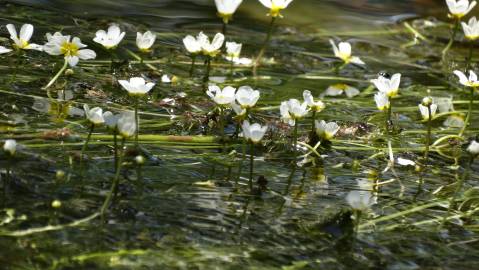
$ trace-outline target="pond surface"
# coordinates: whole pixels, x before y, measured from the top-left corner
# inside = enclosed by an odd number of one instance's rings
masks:
[[[420,173],[412,166],[398,166],[388,170],[388,150],[385,136],[382,131],[385,116],[377,110],[373,98],[375,89],[370,82],[379,72],[402,73],[400,96],[394,100],[393,118],[396,132],[391,138],[395,157],[418,160],[422,157],[426,140],[426,126],[416,107],[426,95],[452,100],[454,108],[442,113],[432,121],[433,141],[443,136],[458,133],[459,127],[447,127],[450,116],[467,114],[468,90],[461,88],[451,71],[464,68],[469,44],[459,37],[445,59],[440,56],[449,38],[447,8],[443,1],[334,1],[296,0],[283,12],[284,18],[279,20],[265,55],[269,60],[259,68],[259,76],[254,77],[250,67],[236,66],[232,77],[229,63],[220,59],[214,61],[210,81],[223,86],[251,85],[262,93],[252,119],[271,126],[262,145],[256,147],[254,165],[254,193],[248,191],[249,162],[242,162],[242,143],[233,138],[227,144],[225,154],[218,132],[214,105],[204,93],[202,62],[198,62],[193,80],[188,76],[191,60],[183,49],[182,37],[202,31],[211,35],[223,29],[212,1],[145,0],[137,1],[116,0],[38,1],[0,1],[0,45],[10,46],[4,24],[35,24],[34,42],[44,44],[44,33],[58,31],[78,37],[99,55],[95,60],[82,61],[71,76],[61,77],[54,87],[54,101],[41,89],[62,66],[62,59],[34,51],[0,56],[0,106],[0,140],[15,138],[21,146],[15,158],[0,156],[1,176],[11,178],[3,197],[0,218],[0,264],[3,269],[479,269],[479,230],[477,192],[468,192],[473,200],[460,196],[461,209],[453,209],[449,214],[447,204],[456,183],[465,173],[467,158],[460,155],[466,143],[460,141],[442,151],[432,148],[427,169]],[[134,104],[116,80],[140,75],[156,82],[156,88],[140,104],[140,144],[147,159],[143,166],[135,166],[136,153],[130,140],[117,197],[103,219],[97,215],[114,179],[112,136],[105,128],[95,128],[81,171],[79,155],[89,130],[81,109],[84,104],[113,111],[132,110]],[[303,90],[308,89],[318,98],[330,85],[347,84],[360,90],[360,94],[350,99],[344,95],[323,97],[327,108],[317,118],[337,122],[342,127],[330,146],[321,149],[322,157],[301,167],[292,166],[291,128],[280,122],[279,103],[290,98],[302,99]],[[246,0],[228,27],[226,39],[243,43],[243,56],[253,58],[262,46],[270,19],[257,1]],[[381,183],[375,191],[377,202],[362,218],[356,234],[345,197],[350,191],[358,189],[357,181]],[[91,40],[98,29],[106,29],[114,21],[128,34],[112,56]],[[329,43],[330,39],[349,41],[367,66],[347,65],[339,70]],[[144,55],[142,64],[135,46],[135,32],[156,31],[158,38],[153,52]],[[463,189],[471,191],[478,181],[477,161],[467,176]],[[300,141],[306,143],[311,121],[305,118],[300,124]],[[479,125],[475,120],[465,133],[466,140],[476,135]],[[235,123],[229,117],[225,133],[234,138]],[[66,101],[57,100],[57,89],[72,97]],[[176,77],[171,84],[160,81],[163,74]],[[412,28],[424,35],[426,39],[414,38]],[[479,119],[479,112],[475,106],[471,119]],[[54,200],[61,201],[61,208],[51,207]],[[473,55],[472,69],[476,68],[477,55]]]

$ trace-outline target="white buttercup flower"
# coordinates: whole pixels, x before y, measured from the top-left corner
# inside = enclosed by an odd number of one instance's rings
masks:
[[[117,47],[120,42],[121,42],[125,35],[125,32],[122,32],[117,24],[111,24],[108,29],[107,31],[103,30],[96,31],[96,35],[93,41],[100,44],[106,48],[107,49],[111,49]]]
[[[295,99],[290,99],[290,100],[282,102],[280,106],[280,111],[283,122],[287,123],[292,126],[294,126],[296,122],[296,120],[303,118],[308,112],[308,106],[306,102],[302,103],[299,100]]]
[[[102,108],[97,107],[90,109],[88,105],[86,104],[85,103],[83,107],[85,112],[86,117],[92,124],[96,125],[100,125],[104,123],[105,121],[103,117],[103,113]]]
[[[33,25],[29,24],[25,24],[21,27],[19,35],[18,34],[14,25],[13,24],[10,24],[6,25],[8,31],[10,35],[10,39],[14,42],[14,47],[18,49],[20,49],[31,50],[29,49],[41,51],[43,50],[43,46],[37,44],[29,43],[30,40],[33,34],[34,29]]]
[[[202,32],[200,32],[197,38],[197,40],[199,43],[201,47],[202,53],[207,56],[214,57],[219,53],[222,46],[225,38],[223,34],[222,33],[218,33],[216,34],[211,42],[210,41],[209,37]]]
[[[352,51],[351,44],[347,42],[340,42],[337,47],[334,41],[330,39],[331,40],[329,40],[332,46],[335,56],[341,59],[346,63],[352,63],[362,65],[366,64],[358,57],[354,56],[352,56]]]
[[[226,52],[228,60],[233,61],[233,59],[238,58],[239,58],[242,48],[242,44],[234,42],[226,42]]]
[[[227,24],[243,0],[215,0],[216,7],[218,12],[218,16],[222,18],[224,23]]]
[[[321,100],[315,101],[310,91],[308,90],[304,90],[303,93],[303,97],[308,106],[312,111],[316,112],[320,112],[325,109],[325,105]]]
[[[5,141],[3,147],[4,151],[8,153],[13,156],[16,152],[17,148],[17,144],[16,140],[12,139],[9,139]]]
[[[238,117],[242,117],[246,115],[247,111],[247,110],[243,108],[239,105],[234,102],[233,102],[229,104],[231,105],[230,106]]]
[[[316,131],[317,135],[324,139],[329,140],[331,140],[339,130],[340,128],[338,124],[334,122],[330,122],[328,123],[323,120],[319,121],[317,119],[315,122]]]
[[[0,54],[3,54],[11,52],[12,50],[2,46],[0,46]]]
[[[456,70],[455,69],[454,73],[459,79],[461,84],[465,86],[472,87],[477,87],[479,86],[479,82],[477,76],[475,72],[471,70],[469,72],[469,79],[462,71]]]
[[[249,108],[254,107],[259,99],[261,93],[257,90],[255,90],[249,86],[241,86],[237,91],[235,95],[235,98],[242,108]]]
[[[479,143],[477,141],[473,140],[468,147],[467,150],[469,153],[475,156],[479,154]]]
[[[122,112],[117,122],[118,133],[123,137],[126,138],[132,137],[136,132],[136,128],[135,113],[133,112],[127,111],[129,112]]]
[[[479,23],[476,18],[475,16],[471,18],[470,18],[468,22],[469,23],[461,22],[465,37],[470,40],[477,40],[475,39],[479,38]]]
[[[264,6],[270,9],[270,15],[273,17],[282,17],[280,13],[283,9],[287,8],[287,6],[294,0],[259,0]]]
[[[338,96],[344,93],[345,93],[348,98],[351,98],[360,94],[360,92],[357,88],[350,86],[346,84],[336,84],[328,87],[324,93],[322,93],[320,97],[329,96]]]
[[[45,52],[51,55],[63,55],[71,67],[76,66],[80,59],[85,60],[93,59],[96,57],[96,53],[92,50],[83,48],[88,47],[80,42],[82,41],[78,37],[74,37],[72,40],[70,35],[64,36],[60,32],[56,32],[56,33],[52,35],[48,33],[46,36],[48,41],[43,47]]]
[[[390,108],[390,104],[389,98],[386,93],[382,92],[377,92],[374,97],[377,107],[380,111],[383,111]]]
[[[121,114],[116,114],[116,115],[109,111],[103,113],[103,117],[105,122],[105,125],[112,130],[116,130],[117,129],[118,121],[121,116]]]
[[[147,83],[144,78],[138,77],[134,77],[129,80],[130,81],[124,80],[120,80],[118,81],[123,88],[128,91],[129,95],[132,96],[143,96],[147,94],[155,85],[155,83]]]
[[[183,39],[183,43],[187,51],[192,54],[196,54],[200,53],[202,49],[201,46],[200,42],[194,37],[190,35],[188,35]]]
[[[371,80],[379,91],[384,93],[389,97],[393,97],[397,95],[399,91],[399,87],[401,78],[401,74],[397,73],[390,78],[390,79],[385,77],[381,75],[376,79]]]
[[[469,0],[446,0],[446,2],[450,12],[450,16],[459,19],[463,17],[469,13],[475,6],[478,3],[475,1],[469,2]]]
[[[421,104],[419,104],[419,108],[421,115],[424,120],[429,120],[429,111],[428,107]],[[431,114],[431,118],[433,118],[436,114],[436,113],[438,106],[435,104],[431,104],[430,106]]]
[[[369,210],[371,206],[375,204],[375,197],[370,190],[354,190],[349,192],[346,198],[347,203],[355,210],[360,211],[364,211]]]
[[[225,87],[222,91],[218,86],[214,85],[210,85],[206,93],[209,97],[213,99],[213,101],[219,105],[225,105],[230,104],[235,101],[235,93],[236,89],[230,86]]]
[[[257,143],[261,141],[264,136],[266,132],[268,127],[266,126],[260,126],[262,125],[256,123],[251,125],[250,125],[249,121],[244,121],[242,125],[243,133],[244,138],[249,141],[253,143]]]
[[[136,40],[136,44],[139,49],[144,52],[148,52],[154,43],[156,39],[156,35],[154,34],[150,31],[147,31],[143,34],[139,32],[137,34]]]

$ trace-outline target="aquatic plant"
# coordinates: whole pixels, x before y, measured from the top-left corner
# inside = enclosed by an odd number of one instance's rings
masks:
[[[267,126],[262,126],[258,123],[250,124],[249,121],[245,120],[242,125],[243,135],[244,139],[250,143],[250,168],[249,185],[251,193],[253,190],[253,177],[254,157],[254,145],[260,143],[264,136],[268,128]]]
[[[222,19],[223,23],[223,27],[222,34],[226,36],[226,28],[229,21],[233,19],[233,15],[241,4],[243,0],[215,0],[215,4],[217,9],[217,15]]]

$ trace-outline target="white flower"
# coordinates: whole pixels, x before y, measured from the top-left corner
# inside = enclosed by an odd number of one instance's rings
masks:
[[[348,98],[351,98],[358,95],[360,92],[357,88],[344,84],[336,84],[328,87],[325,92],[321,94],[321,97],[328,96],[336,96],[340,95],[344,92]]]
[[[71,67],[76,66],[80,59],[84,60],[93,59],[96,57],[96,53],[92,50],[88,49],[82,49],[88,46],[81,43],[81,41],[78,37],[74,37],[71,41],[71,37],[69,35],[65,36],[58,32],[53,35],[49,34],[46,35],[48,41],[43,47],[45,52],[51,55],[63,55]]]
[[[335,56],[341,59],[346,63],[352,63],[360,65],[364,65],[365,63],[358,57],[350,55],[352,54],[351,44],[347,42],[340,42],[337,47],[334,41],[330,39],[331,40],[329,40],[332,46]]]
[[[21,27],[20,31],[20,35],[18,35],[15,27],[13,24],[9,24],[7,25],[6,26],[8,31],[10,35],[10,40],[11,38],[14,43],[14,47],[21,49],[29,50],[31,49],[41,51],[43,50],[43,46],[37,44],[29,43],[30,40],[33,34],[34,29],[33,25],[29,24],[25,24]]]
[[[462,71],[456,70],[455,69],[454,73],[459,79],[461,84],[465,86],[473,87],[477,87],[479,86],[479,82],[477,76],[475,72],[471,70],[469,72],[469,78],[467,78],[465,74]]]
[[[244,139],[251,141],[253,143],[257,143],[261,141],[261,140],[264,136],[266,132],[268,127],[266,126],[260,126],[262,125],[256,123],[251,125],[250,125],[249,121],[244,121],[242,125]]]
[[[237,65],[247,66],[251,66],[253,62],[254,61],[250,58],[244,57],[237,58],[239,57],[234,58],[230,59],[232,58],[226,56],[225,59],[232,62]]]
[[[101,108],[97,107],[90,109],[88,105],[86,104],[85,103],[83,107],[85,112],[86,117],[92,124],[96,125],[100,125],[104,123],[105,123],[105,121],[103,117],[103,112]]]
[[[239,105],[234,102],[230,103],[230,105],[233,110],[237,116],[241,117],[246,115],[247,111],[247,110],[243,108]]]
[[[4,46],[0,46],[0,54],[3,54],[11,52],[13,50],[3,47]]]
[[[475,39],[479,38],[479,23],[476,18],[477,17],[474,17],[470,18],[468,23],[466,24],[465,22],[461,22],[465,37],[470,40],[477,40]]]
[[[405,158],[398,157],[397,160],[396,160],[399,165],[404,166],[414,166],[417,164],[413,161],[408,159],[403,159]]]
[[[147,31],[144,33],[137,32],[136,43],[137,47],[141,50],[139,51],[148,52],[154,43],[156,39],[156,35],[154,34],[150,31]]]
[[[473,140],[468,147],[467,150],[470,154],[474,155],[478,155],[479,153],[479,143],[477,141]]]
[[[280,15],[281,10],[285,9],[293,0],[259,0],[264,6],[270,9],[270,15],[273,17],[281,17],[281,13]]]
[[[216,7],[218,12],[218,16],[222,18],[225,24],[226,23],[227,24],[229,20],[230,20],[237,9],[242,2],[244,0],[215,0]]]
[[[390,79],[380,75],[377,79],[375,79],[371,80],[379,91],[385,93],[389,97],[393,97],[397,95],[399,91],[399,87],[401,78],[401,74],[397,73],[396,73]]]
[[[339,130],[340,128],[338,124],[334,122],[330,122],[328,123],[323,120],[320,121],[316,120],[315,123],[316,131],[317,135],[326,140],[331,140]]]
[[[161,82],[164,83],[171,83],[172,81],[170,77],[166,74],[163,74],[161,78]]]
[[[107,32],[104,30],[100,30],[96,32],[96,35],[93,41],[100,44],[106,48],[107,49],[111,49],[117,47],[120,42],[121,42],[125,35],[125,32],[122,32],[117,24],[111,24],[108,29]]]
[[[383,110],[389,109],[390,105],[389,97],[383,92],[377,92],[374,97],[377,107],[380,111],[385,111]]]
[[[347,202],[354,210],[363,211],[369,210],[371,206],[375,204],[375,197],[370,190],[352,190],[354,191],[350,191],[346,197]]]
[[[4,151],[8,153],[13,156],[16,152],[17,148],[17,144],[16,140],[11,139],[7,139],[9,140],[6,140],[3,146]]]
[[[138,77],[134,77],[129,80],[130,81],[124,80],[120,80],[118,81],[123,88],[128,91],[129,95],[132,96],[143,96],[147,94],[155,85],[154,83],[147,83],[144,78]]]
[[[117,126],[119,134],[124,138],[128,138],[132,136],[136,133],[135,113],[133,112],[127,111],[129,112],[122,112],[117,122]]]
[[[320,112],[325,109],[325,105],[321,100],[315,101],[310,91],[308,90],[304,90],[303,93],[303,97],[309,108],[315,112]]]
[[[117,129],[118,121],[121,116],[121,114],[116,114],[116,115],[109,111],[103,113],[103,116],[105,124],[107,127],[113,130],[115,130]]]
[[[424,120],[429,120],[429,111],[428,107],[421,104],[419,104],[419,108],[421,115]],[[436,114],[436,112],[438,107],[436,104],[432,104],[430,105],[431,115],[431,120]]]
[[[254,107],[259,99],[261,93],[257,90],[255,90],[249,86],[241,86],[237,91],[235,95],[235,98],[242,108],[249,108]]]
[[[235,93],[236,89],[230,86],[225,87],[222,91],[218,86],[214,85],[210,85],[206,93],[209,97],[213,99],[213,101],[219,105],[225,105],[230,104],[235,101]]]
[[[197,40],[199,43],[201,47],[202,53],[207,56],[214,57],[219,53],[221,48],[223,45],[225,37],[222,33],[217,33],[211,42],[210,41],[209,37],[202,32],[200,32],[197,38]]]
[[[187,51],[192,54],[197,54],[201,52],[201,45],[199,41],[194,37],[190,35],[188,35],[183,39],[183,43]]]
[[[459,19],[463,17],[472,10],[477,3],[476,1],[471,1],[473,2],[469,3],[469,0],[446,0],[446,2],[450,12],[450,16]]]
[[[282,102],[280,106],[280,111],[282,120],[292,126],[295,125],[295,121],[300,119],[304,117],[308,112],[308,106],[306,102],[302,103],[298,100],[296,99],[290,99],[290,100]]]
[[[226,42],[226,54],[230,61],[233,61],[233,59],[238,58],[239,58],[242,48],[242,44],[234,42]]]

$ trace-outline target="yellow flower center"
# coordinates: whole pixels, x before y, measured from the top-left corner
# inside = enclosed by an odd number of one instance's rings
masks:
[[[278,6],[274,4],[273,4],[270,11],[270,15],[273,17],[276,17],[281,16],[280,12],[283,8],[282,6]]]
[[[21,49],[25,49],[24,48],[28,47],[29,43],[26,41],[22,39],[20,39],[21,46],[20,44],[19,48]]]
[[[64,42],[61,46],[60,50],[62,51],[60,52],[66,56],[76,56],[78,53],[79,48],[76,44],[69,42]]]
[[[232,18],[233,14],[230,14],[218,12],[218,16],[224,20],[222,21],[226,24],[228,24],[228,23]]]

